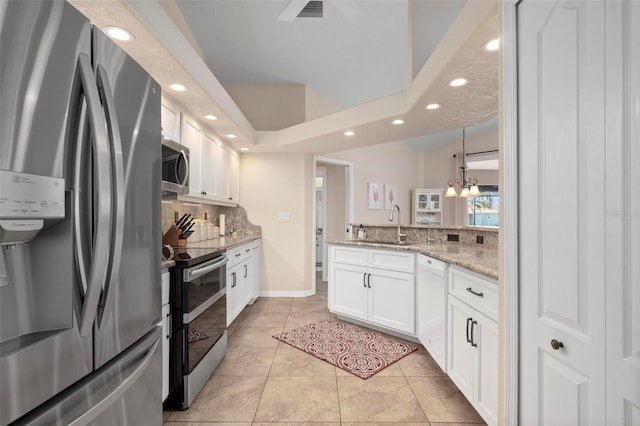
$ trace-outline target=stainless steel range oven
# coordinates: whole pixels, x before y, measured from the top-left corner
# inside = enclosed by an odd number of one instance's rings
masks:
[[[228,260],[224,250],[177,248],[175,252],[176,267],[172,268],[171,287],[171,307],[173,322],[173,332],[170,345],[170,395],[168,400],[171,405],[184,409],[189,407],[225,355],[227,349],[226,316],[226,264]]]

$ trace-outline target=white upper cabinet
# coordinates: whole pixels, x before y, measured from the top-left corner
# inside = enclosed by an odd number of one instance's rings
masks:
[[[442,201],[443,193],[443,189],[423,188],[418,188],[413,190],[412,191],[412,224],[423,225],[440,225],[442,221],[443,207]]]
[[[239,201],[239,155],[235,152],[232,151],[230,154],[229,171],[229,179],[228,198],[230,201],[237,202]]]
[[[189,149],[189,194],[177,197],[185,201],[201,202],[213,204],[234,205],[239,202],[239,155],[212,132],[207,132],[206,127],[192,117],[180,111],[171,101],[163,99],[162,108],[162,131],[164,136],[179,142]]]
[[[201,147],[202,155],[201,164],[202,168],[201,179],[201,195],[207,198],[213,198],[216,194],[216,173],[218,161],[218,141],[206,133],[202,139]]]
[[[180,109],[176,107],[173,103],[164,98],[163,97],[161,107],[161,119],[162,135],[170,139],[180,142],[181,132],[181,114]]]
[[[188,120],[184,120],[182,128],[182,144],[189,148],[189,196],[198,196],[202,193],[201,186],[201,167],[202,153],[201,146],[202,132],[195,124]]]
[[[224,199],[228,199],[229,189],[229,179],[230,161],[230,157],[231,157],[229,148],[222,144],[219,144],[218,151],[217,178],[217,190],[216,195],[220,198]]]

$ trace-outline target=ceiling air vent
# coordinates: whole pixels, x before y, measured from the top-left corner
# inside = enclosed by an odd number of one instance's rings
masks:
[[[319,0],[310,0],[306,5],[300,12],[296,17],[317,18],[323,18],[323,1]]]

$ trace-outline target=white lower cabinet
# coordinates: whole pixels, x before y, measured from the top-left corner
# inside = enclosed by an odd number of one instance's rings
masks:
[[[169,391],[169,346],[172,328],[169,299],[170,285],[170,274],[167,270],[162,273],[162,280],[161,284],[162,288],[161,298],[162,304],[162,312],[161,310],[162,319],[161,323],[162,329],[162,337],[161,341],[162,355],[162,402],[168,397]]]
[[[452,380],[472,404],[488,425],[497,425],[498,395],[498,334],[497,317],[492,317],[497,310],[497,306],[486,302],[497,297],[497,284],[493,281],[481,278],[473,274],[451,267],[449,271],[448,326],[448,353],[447,372]],[[469,296],[465,296],[463,301],[456,292],[457,284],[462,282],[466,283],[464,290]]]
[[[226,253],[229,260],[227,267],[226,279],[227,291],[227,326],[232,323],[249,303],[252,297],[254,284],[253,281],[254,268],[252,256],[252,243],[248,243],[230,250]]]
[[[251,292],[250,299],[249,303],[254,303],[257,298],[259,297],[261,284],[261,240],[256,240],[251,243]]]
[[[332,312],[342,314],[390,329],[410,334],[415,333],[415,275],[413,271],[416,256],[412,253],[335,246],[331,246],[329,253],[329,307]],[[387,261],[386,265],[392,269],[408,270],[412,272],[401,272],[369,266],[380,264],[379,259]]]

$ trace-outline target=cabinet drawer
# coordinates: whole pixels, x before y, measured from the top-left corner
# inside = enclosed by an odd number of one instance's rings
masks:
[[[365,249],[356,248],[341,246],[331,246],[331,250],[332,254],[331,259],[333,262],[344,263],[355,265],[366,266],[367,264],[367,250]]]
[[[251,243],[249,243],[232,249],[227,251],[227,256],[229,260],[229,264],[227,265],[227,269],[245,260],[251,256]]]
[[[407,252],[392,250],[385,250],[369,249],[368,266],[388,270],[402,272],[415,273],[415,254]]]
[[[484,278],[472,273],[451,266],[449,269],[449,291],[450,295],[455,296],[459,299],[464,301],[477,310],[488,316],[494,320],[498,321],[498,289],[497,282],[488,278]]]

